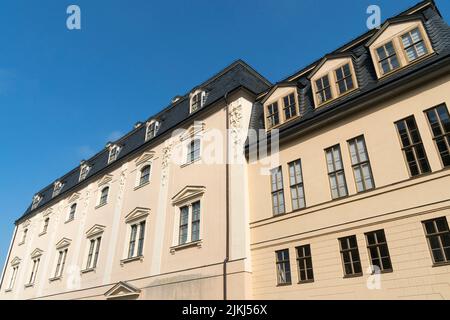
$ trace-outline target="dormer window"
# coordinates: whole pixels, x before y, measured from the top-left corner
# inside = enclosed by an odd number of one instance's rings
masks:
[[[267,106],[267,120],[269,128],[276,126],[280,123],[279,115],[278,102],[275,102]]]
[[[88,164],[82,162],[80,170],[80,174],[79,181],[85,180],[91,168]]]
[[[54,197],[60,194],[61,191],[64,186],[64,183],[63,183],[59,181],[58,181],[54,183],[54,188],[52,197]]]
[[[378,63],[383,74],[389,73],[390,72],[400,67],[399,60],[398,62],[397,54],[394,48],[392,40],[384,45],[378,48],[377,47]]]
[[[146,141],[147,141],[155,137],[159,129],[160,125],[159,121],[152,121],[147,123],[146,136]]]
[[[190,105],[190,113],[192,113],[198,110],[204,106],[206,98],[206,93],[207,92],[198,90],[191,94]]]
[[[369,47],[378,77],[386,76],[419,60],[433,53],[433,49],[429,38],[422,21],[420,18],[413,18],[407,21],[403,20],[388,20],[380,30],[365,44]]]
[[[409,62],[413,61],[424,55],[428,54],[428,50],[425,44],[419,28],[415,28],[402,36],[402,41],[405,52]]]
[[[297,115],[297,110],[295,97],[294,93],[291,93],[283,98],[283,108],[285,116],[286,121],[287,120]]]
[[[263,106],[265,123],[265,127],[269,130],[279,126],[286,122],[298,117],[300,114],[298,93],[296,84],[286,82],[278,84],[272,88],[261,102]]]
[[[354,83],[353,81],[351,69],[349,64],[348,63],[343,66],[335,70],[337,85],[339,92],[339,94],[343,94],[350,90],[354,89]]]
[[[113,145],[109,146],[109,153],[108,160],[108,164],[117,160],[117,158],[121,150],[120,146],[116,145]]]
[[[325,76],[317,80],[316,81],[316,87],[317,89],[316,94],[318,101],[319,105],[324,103],[333,98],[329,79],[328,75],[325,75]]]
[[[31,209],[32,210],[36,208],[39,204],[42,199],[42,196],[38,195],[35,195],[33,198]]]

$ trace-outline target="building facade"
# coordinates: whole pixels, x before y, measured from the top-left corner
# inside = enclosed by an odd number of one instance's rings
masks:
[[[450,30],[432,1],[423,1],[358,38],[276,84],[271,83],[242,61],[237,61],[186,95],[176,97],[169,106],[143,123],[137,123],[132,131],[117,141],[111,142],[99,153],[36,194],[24,215],[18,219],[0,284],[0,299],[412,299],[450,299],[450,116]]]

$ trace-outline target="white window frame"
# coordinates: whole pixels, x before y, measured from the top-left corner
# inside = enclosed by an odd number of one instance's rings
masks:
[[[120,153],[122,148],[118,145],[110,145],[109,148],[108,160],[108,164],[112,163],[112,162],[116,161]]]
[[[62,181],[57,181],[54,183],[54,187],[52,197],[55,197],[60,194],[64,186],[64,183],[60,182]]]
[[[205,104],[207,95],[205,90],[197,89],[199,90],[196,90],[190,94],[190,113],[196,112],[197,111],[203,108]],[[200,94],[201,101],[200,102],[200,106],[193,110],[193,101],[195,97],[199,95]]]
[[[66,238],[63,238],[57,243],[56,248],[56,254],[54,264],[54,268],[50,271],[53,272],[52,276],[53,277],[48,280],[53,281],[58,280],[62,278],[64,274],[65,267],[67,264],[67,257],[69,252],[69,248],[72,241]]]
[[[152,178],[153,165],[153,161],[149,160],[145,162],[144,162],[137,166],[136,170],[136,174],[135,189],[148,185],[151,182]],[[141,184],[142,171],[146,166],[150,166],[149,179],[147,182]]]
[[[30,272],[30,277],[27,284],[26,283],[25,287],[30,287],[34,285],[38,271],[39,271],[40,262],[42,254],[42,251],[38,249],[36,249],[33,253],[31,257],[32,265],[31,274]]]
[[[33,210],[38,206],[42,199],[42,196],[38,194],[34,196],[32,202],[31,210]]]
[[[149,221],[148,217],[151,209],[145,208],[137,207],[125,217],[126,229],[124,250],[123,251],[121,263],[122,267],[126,263],[138,260],[142,260],[144,259],[146,244],[146,240],[148,236],[149,226]],[[132,229],[133,225],[137,225],[136,238],[135,236],[133,252],[129,255],[130,248]],[[142,230],[142,225],[143,221],[145,223],[144,228],[144,233],[142,245],[142,254],[138,255],[139,240]]]
[[[156,120],[152,120],[148,122],[147,121],[145,137],[145,141],[147,141],[155,137],[157,134],[161,124],[160,123],[160,122]],[[152,134],[150,137],[150,128],[153,124],[154,126],[153,136]]]
[[[85,180],[87,176],[88,175],[91,168],[92,167],[87,164],[81,164],[80,169],[80,171],[79,182]]]
[[[78,203],[76,202],[72,203],[70,203],[68,209],[67,213],[67,217],[66,222],[69,222],[75,219],[76,214],[78,206]],[[75,205],[75,211],[74,209],[73,217],[71,217],[72,211],[72,207],[74,207]]]
[[[97,208],[107,205],[109,202],[111,188],[110,184],[105,184],[107,185],[103,185],[97,190],[99,191],[98,193],[96,209]],[[103,203],[101,202],[102,198],[103,190],[107,189],[105,188],[108,188],[108,192],[106,197],[106,201]]]
[[[11,271],[9,279],[9,284],[7,290],[6,288],[6,292],[9,292],[13,290],[17,277],[17,273],[18,275],[21,260],[17,257],[13,259],[11,263]]]

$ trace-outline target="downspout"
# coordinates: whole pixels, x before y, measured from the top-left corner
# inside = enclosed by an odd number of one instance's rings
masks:
[[[17,232],[17,225],[15,225],[15,227],[12,239],[9,246],[8,252],[4,265],[1,276],[0,281],[0,290],[1,290],[6,272],[7,266],[9,261],[13,243],[14,243]]]
[[[226,171],[226,202],[225,206],[226,214],[226,243],[225,258],[223,262],[223,300],[227,300],[227,264],[229,261],[230,254],[229,235],[229,222],[230,218],[229,199],[229,191],[230,187],[229,182],[229,110],[228,95],[228,91],[224,97],[226,105],[226,165],[225,163]]]

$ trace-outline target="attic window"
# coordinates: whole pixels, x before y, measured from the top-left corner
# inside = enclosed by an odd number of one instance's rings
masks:
[[[191,94],[190,105],[190,113],[192,113],[198,110],[204,106],[206,99],[206,92],[204,91],[198,90]]]
[[[60,194],[61,191],[64,186],[64,183],[60,182],[61,181],[56,181],[54,184],[54,188],[52,197],[54,197]]]
[[[159,121],[154,120],[147,123],[146,135],[146,139],[145,140],[147,141],[155,137],[159,129],[160,125]]]
[[[86,179],[87,176],[91,168],[88,164],[83,164],[81,165],[79,181],[83,181],[82,180]]]
[[[42,196],[38,195],[35,195],[33,198],[31,209],[32,210],[36,208],[39,204],[42,199]]]
[[[349,64],[345,64],[345,65],[335,70],[336,77],[339,94],[342,94],[354,88],[354,85],[352,77],[351,69]]]
[[[117,160],[117,158],[121,150],[120,146],[116,145],[113,145],[109,146],[109,153],[108,160],[108,164]]]
[[[388,73],[400,67],[395,49],[392,40],[384,45],[378,48],[377,47],[378,62],[382,72],[384,74]]]
[[[427,54],[428,50],[425,44],[419,28],[415,28],[402,36],[402,41],[407,58],[410,62],[415,60],[422,56]]]
[[[267,106],[267,115],[268,125],[269,127],[273,127],[279,124],[280,123],[279,116],[278,101]]]
[[[328,75],[325,75],[325,76],[317,80],[316,81],[316,90],[317,88],[316,94],[318,99],[319,105],[324,103],[329,100],[333,98],[329,79]]]

